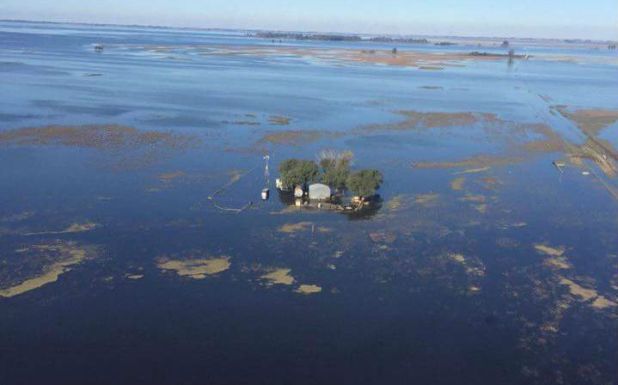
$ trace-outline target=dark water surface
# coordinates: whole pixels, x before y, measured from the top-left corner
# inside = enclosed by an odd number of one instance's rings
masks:
[[[0,22],[0,384],[618,384],[618,185],[615,174],[618,125],[611,118],[592,134],[562,111],[618,110],[618,54],[587,47],[516,44],[516,51],[534,55],[526,61],[452,59],[448,64],[425,58],[435,69],[348,60],[349,53],[392,48],[370,43],[277,42],[248,38],[240,32]],[[354,168],[378,168],[384,175],[380,206],[360,215],[289,208],[272,184],[278,163],[289,157],[313,159],[323,148],[354,152]],[[203,259],[220,265],[202,276],[183,276],[165,265]],[[403,51],[448,55],[480,50],[479,46],[410,46],[399,47]],[[270,155],[271,199],[263,203],[265,153]],[[275,285],[263,275],[285,268],[294,281]],[[448,114],[463,114],[471,120],[460,121]],[[102,53],[93,51],[96,43],[106,45]],[[300,293],[304,287],[321,291],[309,294]],[[482,50],[502,52],[492,44]]]

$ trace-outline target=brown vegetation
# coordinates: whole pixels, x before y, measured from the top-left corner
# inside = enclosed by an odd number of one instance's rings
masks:
[[[277,132],[264,135],[259,142],[264,143],[268,143],[280,145],[291,145],[296,146],[309,143],[314,142],[326,137],[336,137],[337,135],[333,133],[329,133],[325,131],[311,130],[290,130]]]
[[[40,127],[29,127],[0,131],[0,144],[25,145],[60,145],[74,147],[85,147],[101,149],[115,149],[125,147],[152,146],[162,146],[168,148],[178,148],[187,146],[193,138],[169,132],[139,130],[133,127],[118,125],[85,125],[73,126],[52,125]]]

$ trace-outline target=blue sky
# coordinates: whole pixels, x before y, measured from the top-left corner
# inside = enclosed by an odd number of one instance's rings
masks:
[[[380,0],[308,0],[304,1],[264,0],[0,0],[0,19],[20,19],[58,21],[70,21],[203,27],[248,28],[345,32],[487,36],[572,37],[618,40],[618,0]]]

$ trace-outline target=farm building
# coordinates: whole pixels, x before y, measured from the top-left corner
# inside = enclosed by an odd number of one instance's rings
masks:
[[[309,185],[309,200],[327,200],[331,198],[331,191],[330,187],[324,184],[317,183]]]

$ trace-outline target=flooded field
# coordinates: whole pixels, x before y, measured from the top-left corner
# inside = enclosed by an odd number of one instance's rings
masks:
[[[493,40],[447,46],[400,44],[396,54],[384,43],[362,42],[272,41],[251,37],[241,32],[0,22],[0,330],[0,384],[603,384],[618,384],[618,53],[590,44],[512,41],[517,57],[511,61]],[[354,168],[380,169],[384,176],[379,202],[367,210],[352,213],[294,206],[289,197],[275,190],[278,164],[290,157],[314,160],[323,150],[351,151]],[[262,188],[270,186],[270,200],[260,200]]]

